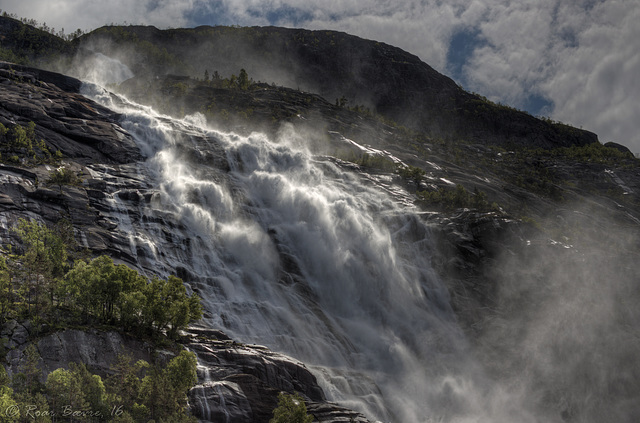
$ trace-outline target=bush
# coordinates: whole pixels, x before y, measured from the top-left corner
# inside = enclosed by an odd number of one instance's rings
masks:
[[[281,392],[278,396],[278,406],[274,410],[274,416],[268,423],[310,423],[313,421],[313,417],[307,414],[306,406],[303,398],[297,393],[292,395]]]
[[[76,186],[81,184],[82,180],[76,173],[66,167],[62,167],[57,169],[50,172],[48,180],[46,182],[47,185],[58,185],[61,193],[62,191],[62,186],[67,185]]]

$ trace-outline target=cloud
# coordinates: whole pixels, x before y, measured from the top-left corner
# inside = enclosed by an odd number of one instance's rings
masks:
[[[88,30],[110,23],[131,23],[153,25],[161,28],[194,26],[206,24],[273,25],[314,29],[332,29],[394,45],[415,54],[438,71],[453,76],[468,89],[500,102],[595,131],[603,141],[613,140],[631,147],[633,151],[640,152],[640,132],[635,129],[640,116],[640,85],[635,80],[640,71],[640,5],[634,1],[612,0],[577,0],[569,3],[558,0],[525,0],[518,2],[503,0],[328,0],[313,3],[303,0],[146,0],[133,2],[126,0],[101,1],[95,0],[3,0],[3,9],[70,32],[79,27]],[[460,42],[469,42],[461,53],[450,50],[460,47]]]
[[[125,22],[139,24],[152,25],[164,28],[188,26],[189,23],[185,17],[186,12],[198,6],[198,2],[194,0],[143,0],[139,1],[117,0],[112,0],[108,2],[101,0],[57,0],[53,1],[41,0],[26,1],[16,0],[3,0],[3,11],[39,21],[57,29],[64,28],[66,32],[71,32],[76,29],[91,30],[111,23],[120,24]]]
[[[581,16],[580,29],[577,35],[577,46],[563,50],[562,60],[558,61],[557,70],[541,85],[544,91],[554,98],[556,106],[554,113],[557,118],[592,130],[599,134],[604,141],[612,140],[630,146],[634,152],[640,152],[640,134],[637,123],[640,116],[640,84],[637,78],[640,73],[640,28],[637,24],[640,18],[640,9],[635,2],[616,2],[612,1],[595,5],[589,13]]]

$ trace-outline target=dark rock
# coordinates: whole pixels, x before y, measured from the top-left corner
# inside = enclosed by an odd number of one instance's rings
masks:
[[[199,363],[199,384],[190,391],[190,401],[193,413],[199,418],[208,421],[221,421],[226,416],[233,422],[268,422],[276,406],[279,392],[299,392],[309,400],[319,402],[324,401],[324,395],[315,378],[302,363],[291,358],[271,351],[261,346],[240,344],[227,340],[226,335],[212,329],[194,328],[187,332],[196,336],[187,343],[188,348],[197,354]]]
[[[116,362],[118,355],[124,352],[131,353],[136,360],[141,359],[151,362],[153,350],[152,346],[133,338],[122,335],[114,331],[82,330],[69,329],[43,337],[36,344],[41,357],[41,367],[46,374],[60,367],[67,368],[70,362],[83,363],[94,372],[101,375],[107,375],[111,366]]]
[[[633,154],[630,149],[625,146],[622,145],[614,142],[607,142],[603,145],[610,148],[613,148],[632,157],[633,157]]]
[[[60,150],[65,157],[77,159],[88,163],[101,162],[117,162],[124,163],[139,160],[141,156],[133,139],[124,131],[115,127],[117,117],[113,112],[78,94],[81,81],[63,75],[0,61],[0,70],[5,70],[5,74],[0,74],[0,83],[4,83],[0,92],[0,122],[8,125],[13,122],[25,125],[32,120],[36,125],[36,136],[43,139],[51,151]],[[20,71],[20,77],[14,77],[10,71]]]

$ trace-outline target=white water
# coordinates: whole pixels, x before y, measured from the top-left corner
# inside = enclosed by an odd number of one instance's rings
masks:
[[[181,266],[197,277],[185,280],[201,296],[209,315],[205,322],[224,331],[238,341],[262,344],[310,364],[329,399],[362,412],[372,419],[402,422],[467,421],[511,421],[513,403],[488,407],[485,403],[489,390],[466,351],[466,344],[448,304],[448,292],[431,267],[432,246],[428,229],[413,210],[400,205],[383,190],[327,160],[316,159],[305,149],[305,141],[290,129],[275,141],[259,133],[246,137],[206,129],[205,121],[197,115],[178,122],[87,84],[84,94],[124,115],[120,124],[133,135],[147,159],[139,168],[154,192],[150,205],[142,204],[140,211],[148,220],[119,219],[118,230],[131,241],[132,257],[138,257],[146,268],[162,273],[172,273]],[[222,154],[231,171],[217,170],[208,165],[216,154]],[[114,208],[123,208],[114,194]],[[530,421],[516,412],[518,421]]]

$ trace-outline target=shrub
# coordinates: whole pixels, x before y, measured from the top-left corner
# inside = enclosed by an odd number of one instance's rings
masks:
[[[303,398],[297,393],[292,395],[281,392],[278,396],[278,405],[274,410],[274,416],[268,423],[310,423],[313,421],[313,417],[307,414],[306,406]]]

